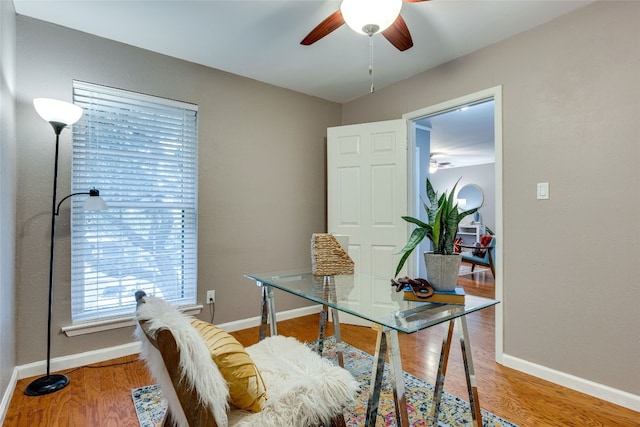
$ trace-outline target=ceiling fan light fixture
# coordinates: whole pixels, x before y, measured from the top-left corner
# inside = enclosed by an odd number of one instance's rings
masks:
[[[340,7],[343,18],[347,25],[355,31],[364,34],[371,35],[385,30],[392,25],[399,15],[402,5],[402,0],[343,0]]]
[[[435,159],[431,159],[429,163],[429,174],[433,174],[437,172],[438,170],[438,163]]]

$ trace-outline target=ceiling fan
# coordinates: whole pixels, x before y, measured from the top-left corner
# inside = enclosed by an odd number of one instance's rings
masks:
[[[441,168],[446,167],[451,165],[451,162],[439,162],[433,157],[440,154],[441,153],[439,153],[431,153],[430,156],[429,169],[429,173],[432,174],[436,172]]]
[[[371,36],[379,31],[395,47],[402,52],[414,46],[408,27],[400,14],[402,3],[410,3],[427,1],[429,0],[343,0],[340,9],[329,16],[318,25],[301,41],[301,45],[310,45],[321,39],[346,23],[355,31]]]

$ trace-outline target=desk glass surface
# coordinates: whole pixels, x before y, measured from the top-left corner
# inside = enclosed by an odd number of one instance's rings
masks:
[[[403,292],[397,292],[391,285],[390,279],[364,274],[325,276],[312,275],[309,271],[301,270],[252,274],[246,274],[245,277],[260,283],[301,297],[311,301],[329,306],[358,317],[404,333],[412,333],[455,318],[495,305],[498,301],[466,294],[464,305],[426,303],[403,300]]]

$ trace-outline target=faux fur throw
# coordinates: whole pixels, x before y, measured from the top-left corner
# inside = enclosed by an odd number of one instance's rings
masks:
[[[245,349],[260,370],[267,387],[267,401],[262,411],[258,413],[249,413],[245,411],[232,411],[229,415],[229,425],[236,427],[302,427],[326,424],[336,415],[355,403],[359,388],[359,384],[347,370],[333,364],[312,351],[304,344],[291,337],[273,336]]]
[[[192,385],[203,400],[203,404],[209,407],[219,427],[227,427],[228,393],[228,386],[217,367],[210,357],[210,353],[204,341],[197,331],[191,324],[189,318],[177,310],[170,304],[162,299],[151,296],[146,296],[143,303],[138,306],[137,313],[138,318],[147,322],[149,329],[152,334],[159,329],[165,327],[170,329],[180,350],[180,367],[186,383]],[[149,341],[138,324],[134,335],[142,344],[141,354],[154,378],[160,385],[163,394],[168,401],[169,408],[174,419],[179,427],[189,427],[189,426],[160,353]]]

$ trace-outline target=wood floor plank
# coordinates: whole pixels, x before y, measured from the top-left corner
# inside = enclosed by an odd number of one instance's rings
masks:
[[[85,388],[84,393],[86,401],[86,417],[87,425],[100,425],[101,421],[100,416],[100,401],[102,397],[102,385],[100,379],[100,369],[84,369]]]
[[[55,427],[68,425],[68,413],[65,413],[65,409],[68,408],[68,404],[70,393],[67,385],[67,387],[58,392],[53,393],[37,398],[38,402],[38,410],[43,414],[43,426]]]
[[[87,412],[88,411],[85,386],[86,388],[87,379],[85,375],[87,369],[79,369],[67,374],[70,379],[69,389],[70,397],[67,410],[68,416],[68,427],[80,427],[88,425]]]
[[[16,419],[17,425],[35,425],[33,426],[43,425],[42,422],[43,416],[42,412],[38,410],[38,405],[42,399],[39,397],[27,396],[22,393],[29,383],[37,377],[29,378],[19,381],[16,387],[16,393],[14,393],[14,397],[18,396],[22,399],[18,399],[20,403],[19,408],[18,416]]]

